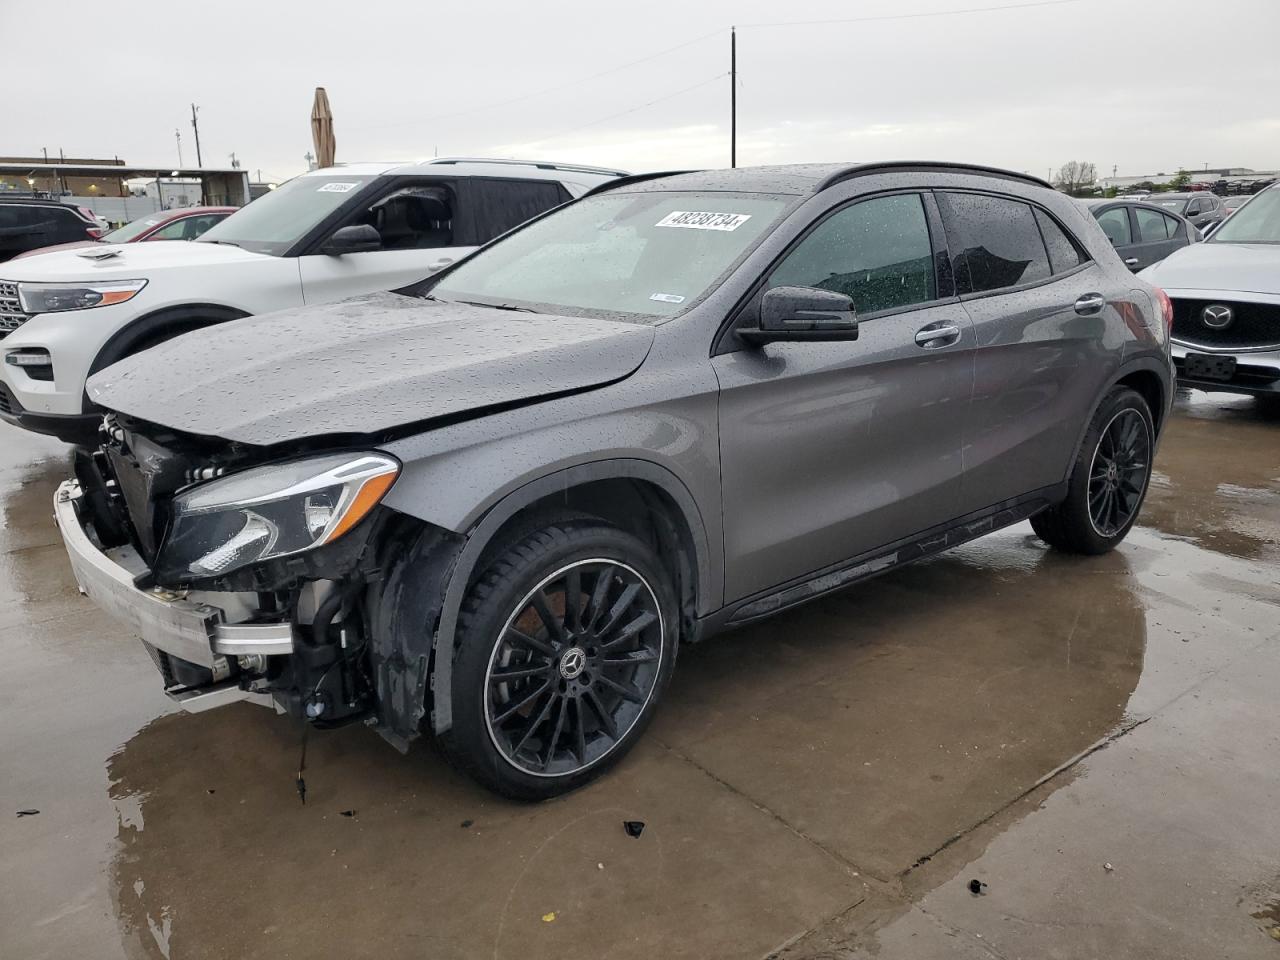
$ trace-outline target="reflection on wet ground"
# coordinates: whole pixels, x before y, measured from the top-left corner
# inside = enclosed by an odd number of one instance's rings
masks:
[[[24,458],[10,452],[29,438],[1,434],[0,637],[1,801],[42,812],[19,820],[0,806],[0,954],[25,957],[510,956],[602,957],[1267,956],[1275,951],[1280,784],[1273,771],[1280,735],[1273,694],[1280,682],[1280,422],[1259,415],[1250,401],[1200,395],[1180,405],[1157,460],[1161,475],[1140,527],[1118,553],[1096,559],[1051,554],[1023,525],[771,621],[682,652],[675,682],[645,742],[608,778],[568,798],[537,806],[511,805],[481,791],[422,745],[403,758],[363,726],[310,736],[305,808],[294,790],[301,729],[263,709],[243,705],[195,717],[169,711],[145,654],[76,596],[46,506],[64,467],[56,444]],[[625,835],[622,820],[646,822],[639,840]],[[966,886],[976,876],[990,885],[978,898]]]

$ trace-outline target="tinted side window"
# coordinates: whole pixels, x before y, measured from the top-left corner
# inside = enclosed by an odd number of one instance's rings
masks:
[[[1182,228],[1182,222],[1165,214],[1166,226],[1169,238],[1175,238],[1179,233]]]
[[[538,215],[571,199],[562,185],[553,181],[525,180],[488,180],[476,179],[471,184],[471,196],[478,243],[484,243]]]
[[[1055,274],[1066,272],[1080,265],[1085,259],[1077,246],[1053,218],[1039,209],[1035,209],[1034,214],[1048,252],[1051,268]]]
[[[1136,216],[1138,232],[1141,240],[1145,242],[1160,241],[1167,240],[1170,234],[1168,227],[1169,219],[1163,214],[1157,211],[1136,207],[1134,211]]]
[[[814,287],[851,296],[858,314],[873,313],[936,299],[932,247],[922,199],[917,193],[871,198],[844,208],[820,223],[775,269],[768,282],[769,288],[788,285]]]
[[[948,229],[957,235],[949,238],[954,260],[957,285],[960,293],[989,291],[1044,279],[1050,277],[1050,267],[1044,242],[1031,207],[1027,204],[1007,198],[976,194],[940,193],[940,200],[948,214]]]
[[[1130,244],[1132,240],[1128,213],[1126,207],[1114,207],[1097,216],[1098,223],[1114,245],[1121,246]]]

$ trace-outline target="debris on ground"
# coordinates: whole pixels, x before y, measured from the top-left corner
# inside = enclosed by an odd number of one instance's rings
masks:
[[[21,809],[17,811],[17,817],[22,817],[38,815],[40,811],[38,809],[30,808],[25,809]]]
[[[645,825],[644,821],[624,821],[623,826],[628,836],[635,838],[639,838],[644,829]]]
[[[1105,862],[1103,865],[1103,869],[1108,872],[1114,871],[1114,866],[1109,862]]]
[[[351,818],[355,818],[357,811],[354,809],[350,809],[346,810],[340,811],[340,815],[344,817]]]
[[[542,916],[542,921],[546,923],[550,923],[555,921],[557,914],[553,911],[548,913],[547,913]]]
[[[461,822],[460,827],[463,829],[467,829],[474,825],[474,821],[471,819],[466,819]]]
[[[985,888],[989,885],[975,878],[970,880],[968,884],[968,889],[974,896],[983,895]]]

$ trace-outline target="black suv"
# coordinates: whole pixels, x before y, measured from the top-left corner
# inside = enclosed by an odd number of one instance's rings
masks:
[[[85,209],[56,201],[31,198],[0,198],[0,261],[6,261],[22,253],[50,245],[83,240],[97,240],[102,234],[101,226]]]

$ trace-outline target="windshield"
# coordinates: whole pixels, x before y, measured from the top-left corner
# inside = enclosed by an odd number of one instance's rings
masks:
[[[645,318],[666,318],[691,307],[764,232],[788,204],[784,198],[751,194],[672,192],[609,194],[584,199],[517,232],[465,262],[430,291],[438,299],[504,304],[542,311],[587,315],[627,314]]]
[[[1209,242],[1266,243],[1280,243],[1280,189],[1271,188],[1253,197],[1247,205],[1241,207],[1212,234]]]
[[[242,247],[254,252],[277,256],[283,254],[338,207],[375,178],[371,176],[342,175],[335,172],[332,176],[301,176],[287,182],[234,213],[202,235],[197,242],[220,242]]]
[[[1153,195],[1146,198],[1146,202],[1154,204],[1181,214],[1189,201],[1185,198],[1171,198],[1161,199]]]
[[[162,222],[164,218],[158,214],[138,219],[106,234],[101,238],[103,242],[118,243],[129,242]]]

